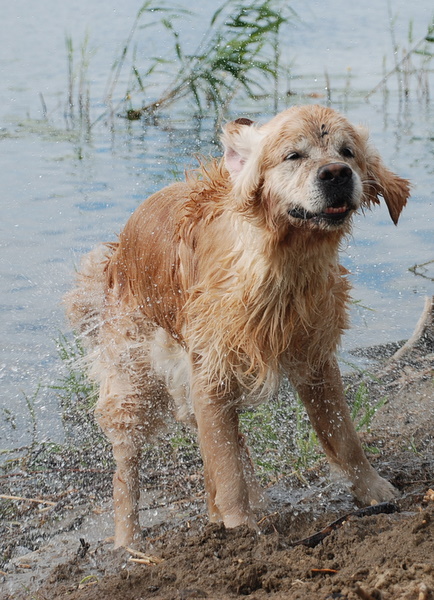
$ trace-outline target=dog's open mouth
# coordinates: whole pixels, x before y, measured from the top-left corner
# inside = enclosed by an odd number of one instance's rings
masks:
[[[309,221],[313,219],[336,223],[343,222],[346,218],[353,210],[348,204],[344,204],[337,207],[328,207],[319,213],[313,213],[301,208],[295,208],[288,211],[288,213],[292,218]]]

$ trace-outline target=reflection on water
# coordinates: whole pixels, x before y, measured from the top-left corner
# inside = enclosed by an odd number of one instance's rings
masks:
[[[53,440],[62,436],[55,395],[47,386],[57,381],[60,368],[54,341],[65,325],[60,299],[72,282],[74,265],[97,241],[113,239],[136,206],[148,195],[195,164],[195,154],[217,154],[213,119],[194,120],[179,108],[162,115],[157,125],[116,119],[112,132],[101,123],[87,142],[64,130],[60,101],[65,96],[66,76],[65,27],[77,39],[88,29],[91,41],[97,50],[91,66],[92,109],[97,112],[111,63],[127,34],[138,6],[131,0],[121,4],[109,1],[102,15],[97,0],[74,0],[65,4],[47,0],[23,15],[14,3],[5,4],[0,33],[5,51],[1,58],[0,125],[2,203],[0,285],[1,344],[0,375],[3,413],[0,417],[1,443],[7,446],[28,443],[31,427],[27,402],[42,383],[35,405],[39,432]],[[434,169],[434,118],[432,106],[414,93],[402,103],[394,92],[395,80],[390,81],[388,97],[379,92],[366,104],[362,96],[381,79],[383,55],[390,55],[387,13],[372,0],[348,14],[342,1],[334,0],[326,14],[320,3],[293,3],[300,19],[286,42],[288,54],[294,62],[288,87],[296,96],[281,98],[281,109],[289,102],[326,101],[325,81],[330,81],[332,105],[346,112],[351,121],[369,125],[373,141],[389,166],[414,183],[414,195],[397,228],[392,225],[384,207],[357,218],[353,235],[343,250],[342,261],[353,274],[355,306],[353,313],[354,328],[345,338],[346,348],[402,339],[410,335],[423,306],[423,295],[434,293],[433,279],[415,276],[408,268],[434,259],[431,183]],[[423,0],[414,7],[397,2],[396,34],[403,47],[407,44],[406,32],[410,18],[414,19],[415,40],[424,33],[431,16],[431,2]],[[269,118],[269,105],[241,105],[236,116],[251,114],[258,119]],[[40,90],[56,128],[41,122]],[[195,36],[200,24],[200,14],[190,32],[186,25],[186,35]],[[201,9],[209,14],[214,9],[209,1]],[[315,101],[307,97],[308,92],[319,96]]]

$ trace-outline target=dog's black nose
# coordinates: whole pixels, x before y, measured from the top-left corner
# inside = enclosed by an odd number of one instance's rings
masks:
[[[319,180],[323,182],[331,183],[337,185],[341,185],[347,183],[351,180],[352,176],[352,170],[347,164],[343,163],[336,162],[327,164],[319,168],[317,175]]]

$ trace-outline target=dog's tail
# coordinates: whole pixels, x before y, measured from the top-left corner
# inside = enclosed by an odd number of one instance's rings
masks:
[[[70,324],[84,346],[93,347],[97,344],[99,329],[101,323],[106,291],[106,265],[117,244],[101,244],[83,257],[76,278],[76,287],[66,294],[63,301]]]

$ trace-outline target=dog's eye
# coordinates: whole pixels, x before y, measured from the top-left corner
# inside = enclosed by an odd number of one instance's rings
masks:
[[[354,153],[351,148],[347,147],[343,147],[340,152],[343,157],[348,158],[354,158]]]
[[[301,154],[297,152],[290,152],[285,158],[285,160],[288,160],[293,161],[298,160],[302,158]]]

